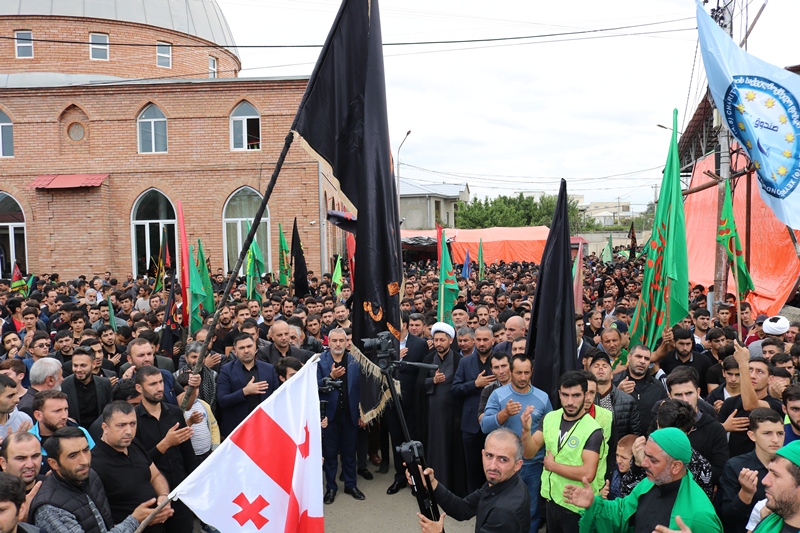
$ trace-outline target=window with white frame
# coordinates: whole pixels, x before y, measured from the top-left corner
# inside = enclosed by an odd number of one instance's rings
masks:
[[[16,58],[34,58],[33,49],[32,32],[27,30],[23,31],[16,31],[15,34],[16,54]]]
[[[235,151],[244,150],[260,150],[260,116],[257,110],[250,103],[245,101],[240,104],[236,107],[231,115],[231,149]]]
[[[0,110],[0,157],[14,157],[13,134],[13,126],[11,120],[6,113]]]
[[[208,77],[211,78],[217,78],[218,71],[217,62],[217,58],[213,57],[214,56],[209,56],[209,64]]]
[[[224,228],[223,239],[224,263],[226,270],[231,271],[234,267],[243,244],[249,231],[251,222],[262,201],[262,196],[255,189],[246,186],[239,189],[229,197],[223,209],[223,222]],[[269,207],[267,207],[255,236],[256,241],[263,255],[263,260],[267,265],[271,265],[271,249]]]
[[[157,67],[171,68],[172,64],[172,49],[170,43],[161,42],[157,42]]]
[[[163,153],[167,152],[167,122],[166,117],[162,111],[155,104],[150,104],[143,110],[138,119],[139,147],[139,153]]]
[[[106,34],[94,33],[90,33],[89,37],[90,47],[90,60],[109,60],[109,36]]]

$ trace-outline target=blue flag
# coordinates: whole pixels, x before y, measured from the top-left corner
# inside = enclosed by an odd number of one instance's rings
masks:
[[[464,263],[461,274],[463,278],[469,279],[471,271],[471,264],[469,252],[469,249],[467,249],[465,257]]]
[[[800,229],[800,192],[795,192],[800,180],[800,77],[791,72],[760,60],[741,50],[725,31],[717,25],[698,2],[697,7],[697,22],[701,49],[709,86],[714,101],[728,128],[747,152],[757,170],[761,197],[781,222],[794,229]]]

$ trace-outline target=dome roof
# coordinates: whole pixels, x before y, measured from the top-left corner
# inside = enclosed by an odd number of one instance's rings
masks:
[[[0,16],[21,15],[65,16],[95,18],[137,23],[168,29],[195,36],[225,47],[238,56],[233,37],[224,15],[215,0],[0,0]]]

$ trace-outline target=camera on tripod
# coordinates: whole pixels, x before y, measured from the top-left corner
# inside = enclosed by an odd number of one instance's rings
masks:
[[[321,394],[327,394],[333,392],[334,389],[341,390],[343,385],[342,380],[336,380],[330,377],[324,377],[322,385],[318,387],[318,392]]]

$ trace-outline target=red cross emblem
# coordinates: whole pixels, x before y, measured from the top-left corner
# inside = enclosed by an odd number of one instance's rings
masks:
[[[233,515],[233,518],[243,527],[248,521],[252,521],[258,530],[264,527],[267,523],[268,519],[261,515],[260,512],[270,504],[260,495],[251,502],[247,498],[242,492],[232,501],[243,510]]]

